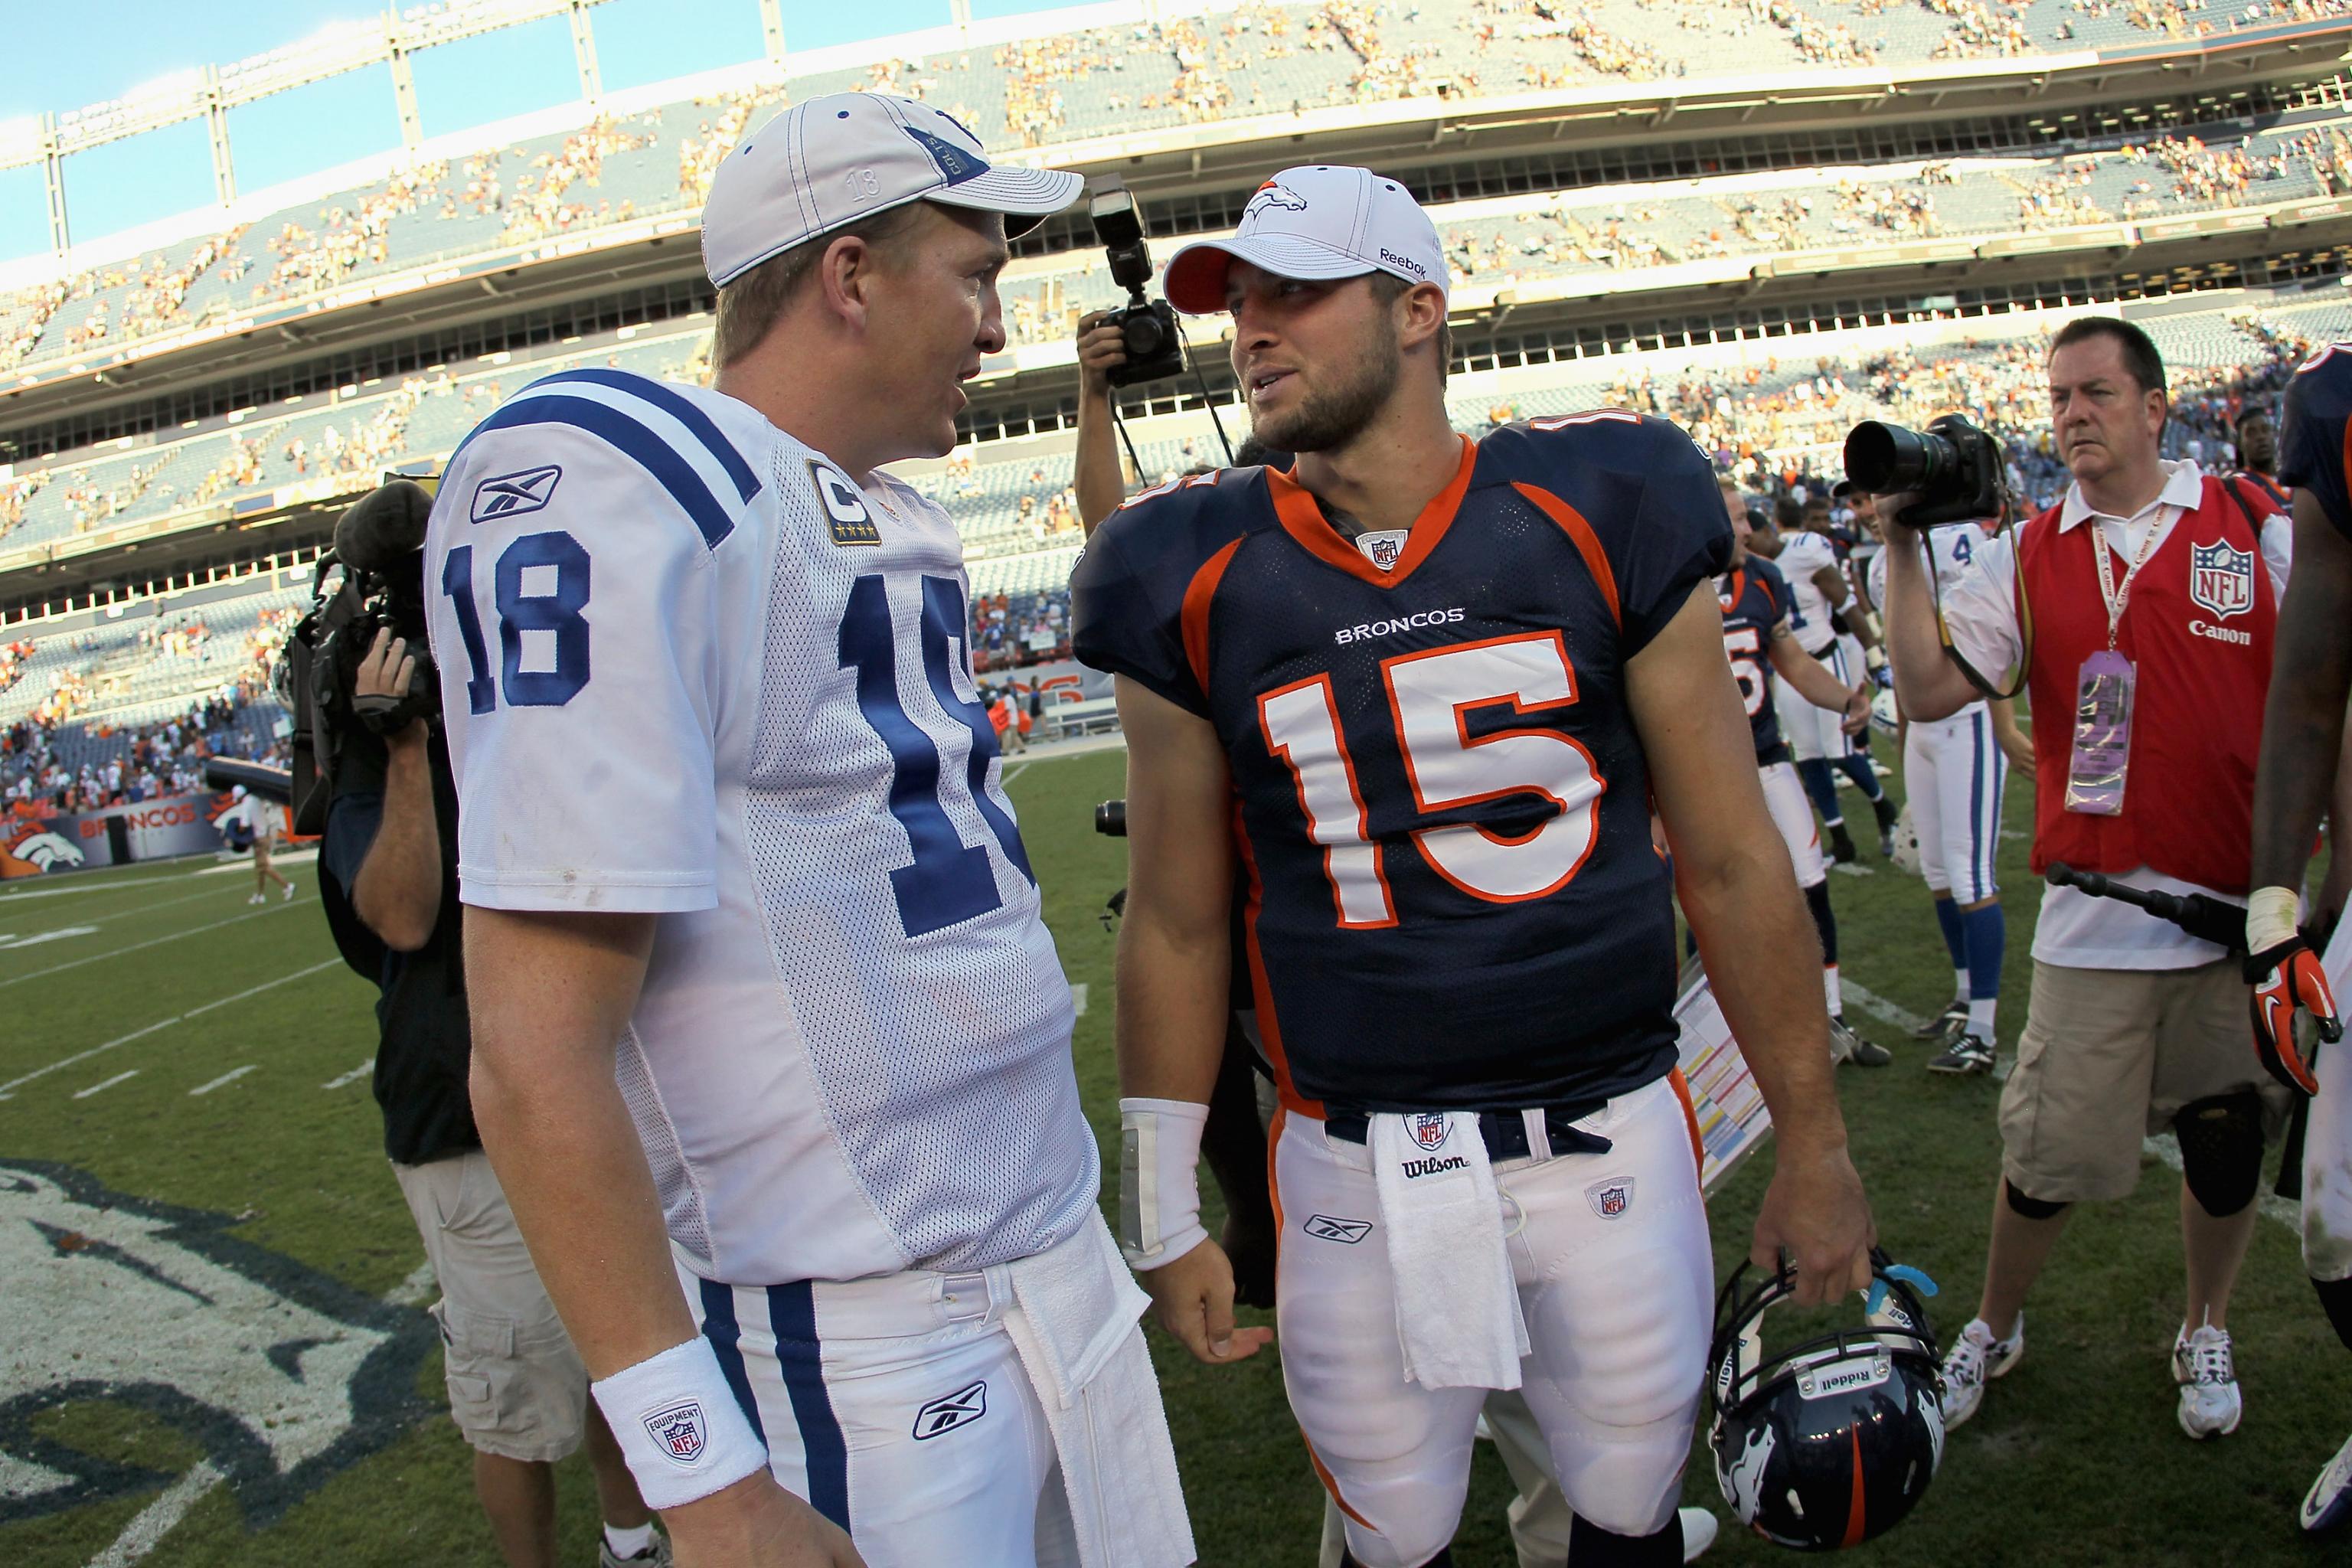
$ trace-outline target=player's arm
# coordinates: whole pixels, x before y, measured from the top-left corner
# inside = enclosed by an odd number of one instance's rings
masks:
[[[1864,614],[1844,569],[1839,564],[1825,564],[1816,569],[1811,576],[1814,585],[1823,595],[1833,614],[1840,615],[1846,631],[1854,637],[1865,650],[1877,647],[1879,640],[1877,631],[1871,624],[1871,617]]]
[[[1947,654],[1938,632],[1936,609],[1915,530],[1890,520],[1895,505],[1882,505],[1888,575],[1885,633],[1897,698],[1906,717],[1916,721],[1932,721],[1951,716],[1979,695],[1973,684]],[[1911,498],[1905,496],[1885,499],[1898,506]]]
[[[419,718],[398,733],[383,737],[387,756],[379,821],[350,891],[354,913],[388,948],[413,952],[426,944],[438,921],[443,893],[442,852],[435,807],[427,723]],[[415,666],[404,640],[383,628],[379,633],[355,674],[354,695],[397,697],[407,693]]]
[[[2018,723],[2015,713],[2015,700],[1989,700],[1988,709],[1995,739],[2013,767],[2029,773],[2035,767],[2035,755],[2032,742]]]
[[[1756,1224],[1751,1257],[1769,1268],[1785,1248],[1799,1270],[1798,1299],[1810,1303],[1868,1285],[1874,1229],[1863,1188],[1850,1159],[1833,1083],[1827,1016],[1815,964],[1790,963],[1789,955],[1819,951],[1785,846],[1768,812],[1754,763],[1748,721],[1721,652],[1720,612],[1708,595],[1696,593],[1628,665],[1628,701],[1649,765],[1656,804],[1674,850],[1677,891],[1720,1005],[1771,1112],[1778,1140],[1774,1175]]]
[[[1843,726],[1848,733],[1858,732],[1869,723],[1870,700],[1863,688],[1847,688],[1818,659],[1805,653],[1797,642],[1786,618],[1775,625],[1768,640],[1768,655],[1776,672],[1813,706],[1843,713]]]
[[[1231,1261],[1200,1225],[1197,1171],[1200,1139],[1223,1052],[1230,999],[1231,789],[1223,750],[1211,723],[1123,675],[1114,689],[1129,747],[1128,816],[1129,862],[1128,900],[1118,947],[1115,1040],[1122,1099],[1122,1245],[1169,1331],[1202,1360],[1218,1364],[1251,1355],[1272,1337],[1268,1329],[1234,1329]]]
[[[2317,960],[2296,930],[2297,905],[2318,820],[2333,792],[2344,743],[2347,695],[2352,693],[2352,647],[2345,630],[2352,622],[2352,546],[2330,521],[2311,491],[2296,492],[2293,568],[2281,607],[2253,799],[2252,892],[2248,900],[2248,979],[2256,985],[2254,1007],[2257,1051],[2273,1076],[2309,1094],[2317,1085],[2293,1036],[2294,1011],[2303,1005],[2332,1026],[2336,1009]]]
[[[1109,371],[1127,362],[1123,337],[1118,328],[1100,324],[1107,312],[1096,311],[1082,317],[1077,326],[1077,345],[1081,375],[1074,486],[1081,525],[1088,536],[1125,500],[1126,487],[1118,456]]]

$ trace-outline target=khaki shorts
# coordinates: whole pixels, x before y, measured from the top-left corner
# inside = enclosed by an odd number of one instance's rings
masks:
[[[485,1153],[477,1150],[424,1164],[393,1166],[425,1247],[443,1297],[432,1309],[445,1345],[446,1380],[453,1418],[470,1446],[482,1452],[521,1461],[553,1462],[568,1456],[581,1444],[589,1397],[589,1376],[537,1275],[507,1200]]]
[[[2024,1195],[2047,1202],[2105,1201],[2126,1196],[2137,1184],[2143,1140],[2169,1128],[2178,1111],[2189,1102],[2249,1088],[2264,1090],[2264,1131],[2274,1137],[2282,1108],[2252,1046],[2248,988],[2233,959],[2189,969],[2157,971],[2070,968],[2035,962],[2028,1017],[1998,1109],[2005,1176]]]

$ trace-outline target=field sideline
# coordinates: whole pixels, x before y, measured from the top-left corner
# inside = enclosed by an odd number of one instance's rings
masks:
[[[381,1153],[381,1124],[361,1068],[373,1052],[373,989],[337,963],[305,865],[296,902],[249,909],[250,874],[177,864],[0,887],[0,1537],[7,1568],[75,1568],[89,1563],[270,1568],[496,1562],[469,1488],[467,1451],[445,1417],[438,1349],[416,1304],[422,1249]],[[2294,1528],[2294,1505],[2352,1422],[2352,1368],[2312,1299],[2287,1223],[2260,1225],[2233,1315],[2249,1414],[2236,1436],[2200,1447],[2177,1428],[2167,1359],[2179,1293],[2174,1176],[2153,1160],[2137,1194],[2079,1216],[2029,1312],[2028,1356],[1948,1446],[1944,1471],[1914,1519],[1857,1558],[1927,1568],[2017,1564],[2283,1564],[2336,1560]],[[1850,1002],[1849,1021],[1896,1052],[1892,1068],[1840,1073],[1855,1154],[1887,1247],[1946,1286],[1930,1312],[1947,1340],[1975,1301],[1997,1156],[1992,1082],[1935,1079],[1900,1029]],[[1312,1563],[1322,1501],[1284,1403],[1275,1355],[1212,1373],[1153,1333],[1203,1563],[1223,1568]],[[1110,936],[1097,916],[1123,877],[1123,847],[1091,832],[1093,803],[1122,793],[1123,752],[1012,761],[1010,785],[1066,971],[1088,1000],[1075,1042],[1081,1086],[1106,1151],[1115,1149]],[[1873,858],[1832,880],[1849,977],[1894,1011],[1932,1013],[1948,997],[1949,972],[1923,887]],[[2035,885],[2024,867],[2031,795],[2011,787],[2000,874],[2012,920],[2000,1035],[2011,1047],[2023,1020]],[[1462,1568],[1511,1568],[1501,1467],[1484,1445],[1455,1555]],[[1719,1268],[1738,1262],[1770,1161],[1745,1169],[1712,1204]],[[567,1562],[593,1563],[593,1494],[577,1458],[561,1470]],[[284,1321],[260,1344],[206,1331],[230,1293],[269,1296]],[[202,1417],[181,1394],[199,1362],[211,1380],[186,1395],[246,1401],[260,1446]],[[58,1259],[72,1299],[26,1308],[10,1264]],[[1707,1562],[1764,1563],[1780,1549],[1729,1533]],[[1702,1446],[1685,1479],[1685,1500],[1724,1512]],[[42,1390],[73,1382],[133,1388],[128,1397],[45,1399]],[[82,1501],[36,1512],[26,1499],[70,1479]]]

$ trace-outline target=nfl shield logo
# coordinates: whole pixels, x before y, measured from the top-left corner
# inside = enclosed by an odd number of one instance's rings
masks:
[[[1598,1216],[1606,1219],[1614,1219],[1625,1214],[1630,1206],[1633,1187],[1632,1178],[1601,1183],[1587,1189],[1588,1201]]]
[[[2223,619],[2250,611],[2253,601],[2253,554],[2234,549],[2223,540],[2192,548],[2189,594],[2193,603]]]
[[[704,1416],[698,1401],[686,1400],[644,1417],[644,1426],[664,1454],[679,1464],[689,1465],[700,1458],[706,1446]]]
[[[1410,1120],[1411,1131],[1417,1144],[1424,1150],[1433,1151],[1444,1145],[1449,1133],[1449,1126],[1444,1113],[1415,1113]]]
[[[1375,565],[1385,572],[1393,568],[1399,557],[1399,549],[1396,542],[1391,539],[1382,539],[1372,542],[1370,558]]]

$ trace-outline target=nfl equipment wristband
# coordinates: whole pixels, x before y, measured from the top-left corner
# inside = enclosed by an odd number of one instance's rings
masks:
[[[1145,1271],[1176,1260],[1208,1237],[1201,1222],[1197,1169],[1209,1107],[1202,1103],[1147,1098],[1123,1098],[1119,1102],[1122,1135],[1119,1243],[1129,1267]]]
[[[2254,889],[2248,897],[2246,931],[2248,953],[2260,953],[2298,936],[2296,921],[2300,899],[2294,889],[2274,886]]]
[[[768,1452],[742,1412],[709,1342],[699,1335],[592,1384],[592,1391],[628,1464],[646,1507],[658,1510],[679,1507],[717,1491],[768,1466]]]

